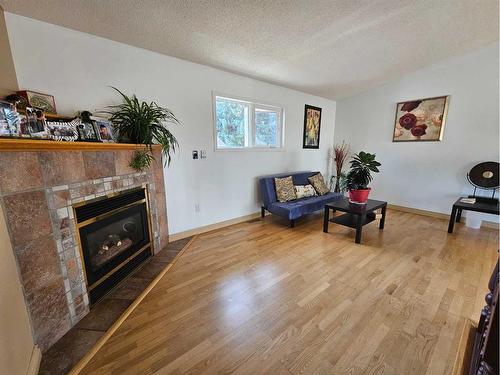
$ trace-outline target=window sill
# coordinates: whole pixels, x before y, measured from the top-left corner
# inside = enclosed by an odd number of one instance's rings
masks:
[[[243,148],[215,148],[214,152],[228,152],[226,151],[233,152],[251,152],[255,151],[260,152],[283,152],[287,150],[283,147],[245,147]]]

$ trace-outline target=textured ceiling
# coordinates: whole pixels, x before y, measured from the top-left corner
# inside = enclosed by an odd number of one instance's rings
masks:
[[[0,4],[7,11],[195,62],[211,66],[332,99],[348,96],[375,86],[440,60],[498,41],[498,0],[224,0],[21,0],[0,0]]]

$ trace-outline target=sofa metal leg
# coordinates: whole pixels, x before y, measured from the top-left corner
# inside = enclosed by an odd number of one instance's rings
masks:
[[[265,216],[265,209],[262,205],[261,210],[261,218],[264,218]]]
[[[295,224],[295,219],[294,221],[293,219],[289,221],[289,224],[290,228],[293,228]]]

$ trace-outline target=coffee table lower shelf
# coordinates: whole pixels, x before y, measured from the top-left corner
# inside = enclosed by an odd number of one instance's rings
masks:
[[[344,214],[329,219],[330,222],[349,227],[355,229],[358,227],[358,219],[360,215],[357,215],[348,213],[344,213]],[[370,215],[362,216],[361,221],[361,225],[363,226],[370,223],[375,220],[375,214]]]
[[[325,204],[324,211],[323,232],[328,233],[328,229],[329,223],[333,223],[352,228],[356,230],[355,243],[361,243],[362,231],[362,227],[376,220],[376,212],[379,208],[381,211],[379,230],[384,228],[387,204],[388,202],[369,199],[364,205],[361,205],[350,203],[347,198],[342,198]],[[343,215],[330,217],[330,211],[335,212],[343,212]]]

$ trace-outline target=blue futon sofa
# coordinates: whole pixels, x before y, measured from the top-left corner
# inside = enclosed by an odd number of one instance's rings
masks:
[[[342,197],[341,193],[334,193],[330,192],[322,196],[316,196],[299,199],[282,203],[277,200],[274,179],[283,177],[292,176],[294,185],[305,185],[310,184],[307,178],[319,172],[309,172],[301,172],[285,173],[274,175],[264,176],[259,178],[259,184],[262,201],[261,217],[264,217],[266,210],[276,215],[280,216],[289,220],[290,227],[294,226],[295,220],[307,214],[323,209],[325,204]]]

